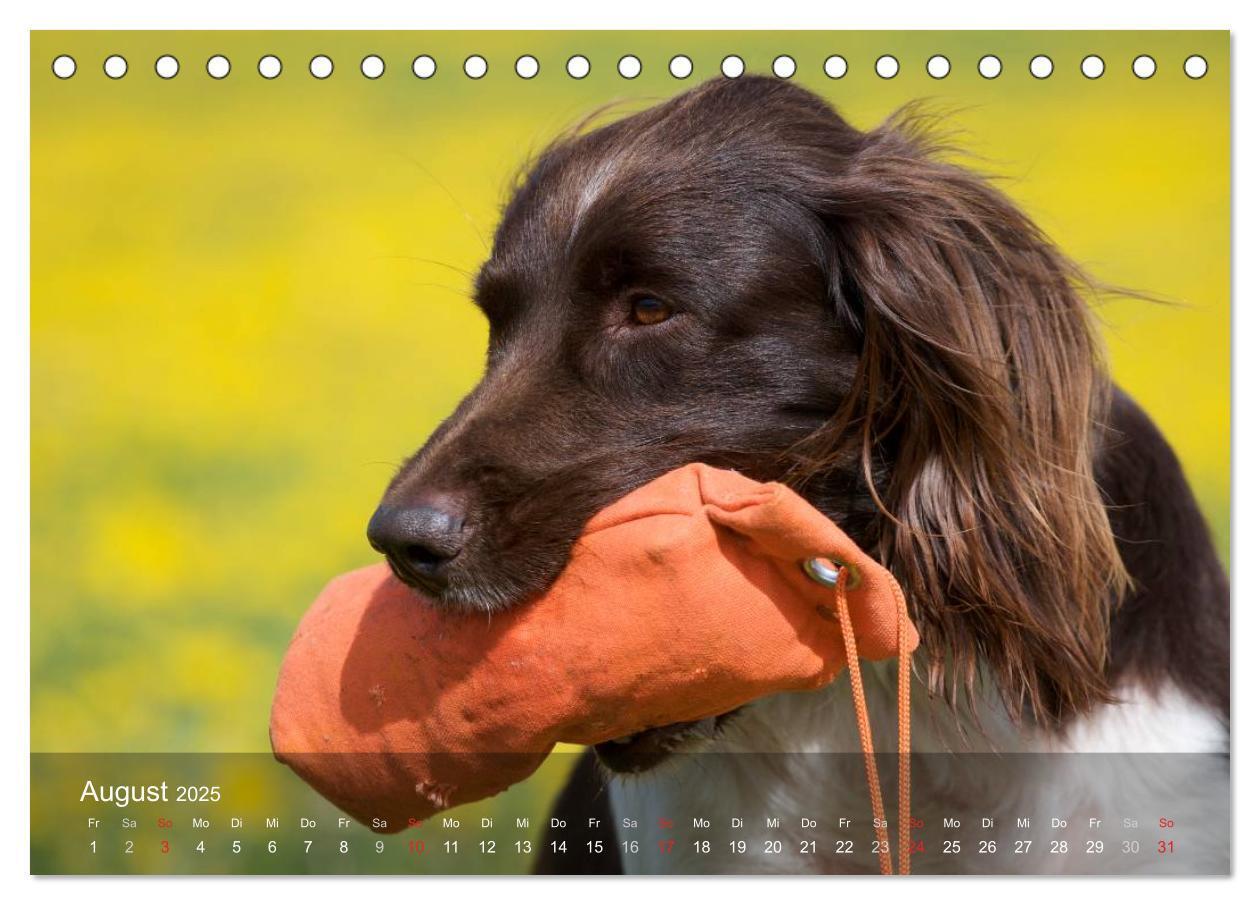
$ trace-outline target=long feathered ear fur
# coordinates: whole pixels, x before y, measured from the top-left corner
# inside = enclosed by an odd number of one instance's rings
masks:
[[[995,682],[1013,715],[1053,725],[1109,697],[1105,678],[1108,616],[1128,582],[1091,467],[1108,385],[1080,288],[1087,282],[1003,194],[960,167],[936,160],[918,130],[903,121],[864,134],[848,131],[833,171],[815,181],[812,204],[833,238],[832,292],[863,338],[850,402],[816,439],[824,452],[815,467],[859,466],[879,511],[878,550],[905,584],[926,652],[928,685],[957,705],[960,686],[971,699],[981,671]]]

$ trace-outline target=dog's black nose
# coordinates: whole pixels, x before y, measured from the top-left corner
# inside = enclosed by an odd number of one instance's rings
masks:
[[[400,579],[421,590],[433,593],[439,592],[446,587],[446,565],[461,551],[465,537],[465,518],[462,508],[450,497],[444,495],[410,506],[397,506],[382,504],[373,515],[368,525],[367,536],[373,548],[385,555],[392,569]]]

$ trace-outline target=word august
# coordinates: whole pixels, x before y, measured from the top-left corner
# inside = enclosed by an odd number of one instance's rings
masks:
[[[212,786],[179,785],[173,786],[174,798],[171,798],[171,788],[166,781],[148,785],[108,785],[98,784],[89,779],[85,784],[79,799],[81,803],[89,800],[99,803],[111,803],[122,809],[134,803],[181,802],[218,802],[221,797],[220,787],[216,785]]]

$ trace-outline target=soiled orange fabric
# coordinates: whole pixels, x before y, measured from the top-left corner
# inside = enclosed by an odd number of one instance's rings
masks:
[[[557,742],[597,743],[656,726],[714,716],[770,693],[818,689],[856,657],[883,659],[900,654],[903,685],[901,857],[904,872],[908,850],[908,655],[919,642],[895,579],[823,515],[782,484],[759,484],[736,473],[694,464],[664,475],[606,508],[589,522],[564,571],[545,595],[495,615],[455,613],[439,608],[396,580],[383,564],[334,578],[303,617],[282,666],[272,710],[271,739],[276,755],[339,807],[378,830],[393,832],[446,808],[491,796],[530,775]],[[852,682],[875,814],[883,816],[859,673]],[[844,567],[834,590],[809,578],[801,563],[822,555]],[[886,853],[880,867],[892,870]]]

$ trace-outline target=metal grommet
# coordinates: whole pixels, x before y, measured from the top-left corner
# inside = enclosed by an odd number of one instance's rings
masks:
[[[802,561],[802,567],[805,573],[813,580],[827,587],[835,587],[842,567],[848,574],[846,585],[847,589],[856,588],[860,583],[860,577],[856,569],[849,564],[837,561],[827,557],[818,556]]]

